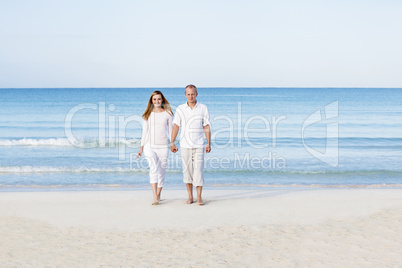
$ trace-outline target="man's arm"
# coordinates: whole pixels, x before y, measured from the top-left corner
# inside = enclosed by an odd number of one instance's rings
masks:
[[[179,126],[178,126],[175,124],[174,124],[171,135],[171,141],[170,148],[173,153],[175,153],[179,150],[178,149],[175,145],[174,143],[177,136],[179,130]]]
[[[206,149],[206,153],[209,153],[211,150],[211,143],[210,145],[211,137],[211,132],[210,127],[211,126],[208,125],[204,126],[204,130],[207,142]]]

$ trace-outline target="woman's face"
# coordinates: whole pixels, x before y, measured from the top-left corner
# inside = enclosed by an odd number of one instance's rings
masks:
[[[155,107],[160,108],[162,104],[162,96],[159,94],[155,95],[152,98],[152,102],[154,106]]]

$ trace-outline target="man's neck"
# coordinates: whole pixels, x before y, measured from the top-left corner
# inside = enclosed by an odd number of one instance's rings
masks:
[[[197,102],[196,100],[195,102],[191,103],[187,102],[187,105],[192,109],[196,106]]]

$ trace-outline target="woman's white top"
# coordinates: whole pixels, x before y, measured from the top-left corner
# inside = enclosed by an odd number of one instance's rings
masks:
[[[141,142],[141,146],[148,145],[159,147],[168,145],[168,136],[170,140],[173,125],[172,124],[172,115],[166,111],[158,113],[152,112],[147,120],[143,120],[143,128]]]

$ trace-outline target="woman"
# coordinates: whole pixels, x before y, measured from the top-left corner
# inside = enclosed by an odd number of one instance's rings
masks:
[[[151,205],[155,205],[159,204],[162,189],[164,182],[168,153],[168,133],[170,138],[172,127],[172,121],[173,113],[169,103],[164,96],[161,91],[154,91],[151,95],[146,109],[143,115],[143,127],[141,143],[141,147],[137,155],[138,159],[143,153],[147,160],[150,170],[150,181],[153,193],[154,201]]]

